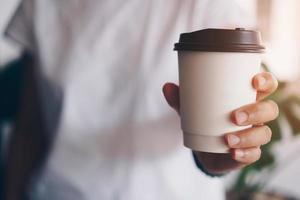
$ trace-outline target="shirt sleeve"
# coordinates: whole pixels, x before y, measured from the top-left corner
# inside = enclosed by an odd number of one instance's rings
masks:
[[[34,51],[35,47],[34,32],[34,0],[22,0],[18,7],[17,8],[6,28],[5,32],[5,36],[11,40],[19,45],[23,50]]]
[[[195,163],[198,168],[199,169],[205,174],[208,176],[213,177],[221,177],[226,174],[214,174],[207,171],[197,157],[195,153],[196,152],[192,152]]]

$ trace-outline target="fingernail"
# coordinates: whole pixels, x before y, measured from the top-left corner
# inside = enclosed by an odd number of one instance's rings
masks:
[[[242,159],[243,158],[245,154],[243,150],[237,149],[235,152],[236,159]]]
[[[258,83],[259,87],[263,87],[266,83],[267,82],[266,78],[265,78],[261,76],[259,76],[258,79]]]
[[[229,146],[231,146],[232,147],[236,145],[240,142],[240,138],[238,136],[234,135],[229,135],[228,138],[228,142]]]
[[[242,111],[238,111],[237,113],[236,111],[236,120],[238,124],[242,124],[247,121],[248,117],[248,114],[246,112]]]

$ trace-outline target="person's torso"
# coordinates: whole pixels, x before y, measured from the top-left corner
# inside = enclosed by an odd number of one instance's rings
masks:
[[[189,0],[145,1],[134,0],[126,1],[117,0],[109,1],[85,0],[56,0],[52,1],[42,0],[36,2],[36,35],[41,66],[41,72],[53,89],[62,93],[62,110],[54,145],[43,172],[32,189],[32,194],[37,199],[131,199],[223,199],[223,191],[220,180],[207,178],[195,167],[190,150],[183,148],[178,116],[169,108],[164,100],[161,90],[163,83],[177,80],[177,60],[176,53],[172,51],[173,45],[178,39],[179,33],[203,28],[205,17],[205,6],[210,2]],[[58,102],[52,102],[44,96],[43,101],[48,107]]]

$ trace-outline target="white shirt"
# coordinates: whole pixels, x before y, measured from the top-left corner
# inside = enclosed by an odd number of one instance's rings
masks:
[[[42,98],[47,127],[56,137],[52,151],[41,174],[32,185],[30,191],[32,199],[48,200],[52,199],[93,200],[105,199],[128,200],[179,200],[192,199],[217,200],[224,199],[224,191],[221,179],[208,177],[196,168],[190,150],[183,147],[178,115],[167,106],[161,91],[162,85],[166,82],[177,82],[177,58],[172,46],[178,39],[180,33],[209,27],[248,27],[254,23],[245,19],[248,15],[234,1],[214,0],[108,0],[24,0],[15,15],[7,30],[7,34],[35,54],[40,61],[40,93]]]

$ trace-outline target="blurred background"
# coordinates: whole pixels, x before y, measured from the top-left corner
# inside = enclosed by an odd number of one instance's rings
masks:
[[[0,66],[1,66],[5,65],[3,64],[11,60],[19,55],[18,49],[10,44],[4,38],[3,32],[8,22],[8,21],[16,8],[16,7],[19,2],[19,0],[1,0],[0,5],[0,52]]]
[[[300,58],[299,54],[300,46],[300,26],[298,21],[300,17],[300,0],[239,0],[240,6],[249,11],[257,23],[257,27],[262,33],[263,40],[267,48],[267,52],[264,56],[265,69],[272,71],[280,81],[280,87],[276,94],[271,97],[278,102],[281,110],[281,114],[278,120],[269,126],[273,127],[274,136],[274,140],[269,146],[265,148],[264,156],[260,162],[252,167],[244,169],[244,171],[231,174],[224,179],[228,192],[228,199],[300,199],[300,158],[299,154],[300,150],[300,138],[297,133],[300,133],[300,99]],[[2,66],[19,55],[19,50],[3,38],[3,30],[16,7],[18,0],[1,0],[0,5],[0,66]]]

